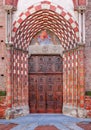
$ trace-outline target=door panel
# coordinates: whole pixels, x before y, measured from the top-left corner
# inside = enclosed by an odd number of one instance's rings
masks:
[[[35,112],[43,113],[47,112],[54,113],[58,113],[62,112],[62,108],[63,98],[62,100],[63,92],[63,81],[62,62],[62,58],[59,56],[46,56],[40,55],[42,56],[31,56],[29,59],[29,100],[30,112],[32,112],[37,113]]]
[[[40,75],[38,76],[37,77],[37,112],[45,112],[46,108],[46,104],[45,106],[46,103],[45,94],[45,87],[46,89],[45,84],[46,86],[45,80],[45,76],[41,75],[43,76]]]
[[[33,75],[32,75],[30,76],[29,77],[29,96],[30,96],[29,100],[29,104],[31,108],[31,112],[36,112],[37,105],[36,107],[37,101],[37,77]]]

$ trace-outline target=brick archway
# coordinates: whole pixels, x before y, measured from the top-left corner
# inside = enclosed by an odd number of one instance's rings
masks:
[[[7,97],[8,105],[13,109],[10,109],[11,113],[9,112],[11,115],[13,110],[14,112],[17,108],[18,109],[17,113],[18,115],[21,110],[23,116],[29,112],[28,97],[28,46],[30,45],[31,39],[35,36],[37,32],[42,30],[47,29],[53,32],[57,35],[60,40],[60,42],[63,47],[65,51],[64,55],[63,56],[63,93],[63,106],[68,105],[69,107],[72,106],[80,107],[84,108],[84,94],[83,96],[84,88],[84,61],[83,63],[84,55],[83,46],[77,47],[78,39],[79,41],[78,32],[78,25],[70,13],[66,11],[61,7],[50,2],[46,1],[44,1],[30,7],[24,12],[20,14],[20,15],[13,25],[13,34],[12,38],[13,44],[13,49],[8,48],[10,49],[10,50],[8,54],[11,55],[11,59],[8,60],[12,62],[11,63],[9,67],[10,73],[8,74],[9,76],[8,87],[7,91],[8,93]],[[78,98],[79,96],[79,100],[78,102]],[[79,93],[78,91],[79,88]]]
[[[20,48],[27,49],[27,48],[29,45],[31,40],[35,34],[39,31],[43,29],[48,29],[55,33],[59,38],[63,47],[66,49],[70,49],[76,46],[76,44],[78,40],[78,25],[77,23],[69,12],[67,12],[64,8],[47,1],[44,1],[30,7],[24,12],[23,11],[15,22],[14,21],[13,28],[13,35],[12,40],[13,38],[14,44],[15,46]],[[21,45],[20,43],[21,41]]]

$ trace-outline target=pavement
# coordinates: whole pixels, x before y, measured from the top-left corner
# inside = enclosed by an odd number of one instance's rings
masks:
[[[59,130],[84,130],[75,124],[78,124],[76,123],[83,122],[91,122],[91,121],[90,117],[89,119],[83,118],[77,118],[68,116],[61,114],[29,114],[29,115],[21,117],[14,119],[9,120],[1,119],[0,120],[0,124],[9,124],[11,123],[15,124],[19,124],[13,128],[10,129],[13,130],[35,130],[36,127],[41,126],[54,126]]]

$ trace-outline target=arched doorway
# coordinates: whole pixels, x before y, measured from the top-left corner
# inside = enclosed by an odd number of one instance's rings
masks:
[[[37,5],[29,7],[28,9],[19,16],[18,20],[15,21],[13,25],[13,38],[12,36],[13,43],[13,47],[9,48],[8,53],[9,57],[8,60],[10,61],[8,74],[9,76],[8,87],[7,91],[8,93],[7,98],[8,106],[12,108],[13,110],[14,111],[18,109],[17,113],[21,111],[23,113],[22,115],[29,113],[29,103],[28,101],[29,97],[28,74],[28,48],[32,39],[36,34],[38,32],[42,30],[47,30],[47,29],[54,33],[60,40],[60,45],[64,48],[63,61],[63,112],[65,113],[69,113],[68,108],[72,110],[73,109],[74,111],[74,106],[78,107],[78,105],[82,107],[84,107],[84,95],[82,95],[84,91],[84,73],[83,58],[84,56],[83,51],[84,53],[83,48],[82,46],[78,46],[78,25],[74,19],[70,14],[69,12],[65,11],[66,10],[59,6],[54,6],[54,4],[50,2],[44,1],[46,2],[41,2]],[[45,47],[41,50],[44,52],[48,51],[48,54],[50,54],[47,47],[43,46]],[[62,50],[58,47],[60,49],[56,49],[56,47],[50,49],[57,53],[57,50]],[[35,50],[38,51],[38,45]],[[31,56],[33,52],[33,50],[32,49],[31,52]],[[80,97],[79,102],[78,101],[78,97]],[[53,54],[55,53],[50,53]],[[60,54],[59,52],[58,55]]]
[[[30,112],[36,112],[34,113],[40,112],[38,113],[53,112],[62,112],[63,98],[63,76],[62,61],[62,57],[59,55],[33,55],[29,57],[29,102]]]

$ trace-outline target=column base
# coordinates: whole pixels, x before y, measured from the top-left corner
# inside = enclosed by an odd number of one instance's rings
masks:
[[[22,116],[24,116],[28,114],[29,114],[29,106],[18,106],[20,107],[15,107],[7,109],[5,115],[6,119],[10,119],[15,118]]]
[[[63,108],[63,114],[75,117],[86,118],[87,116],[87,111],[83,108],[81,108],[69,105],[64,105]]]

